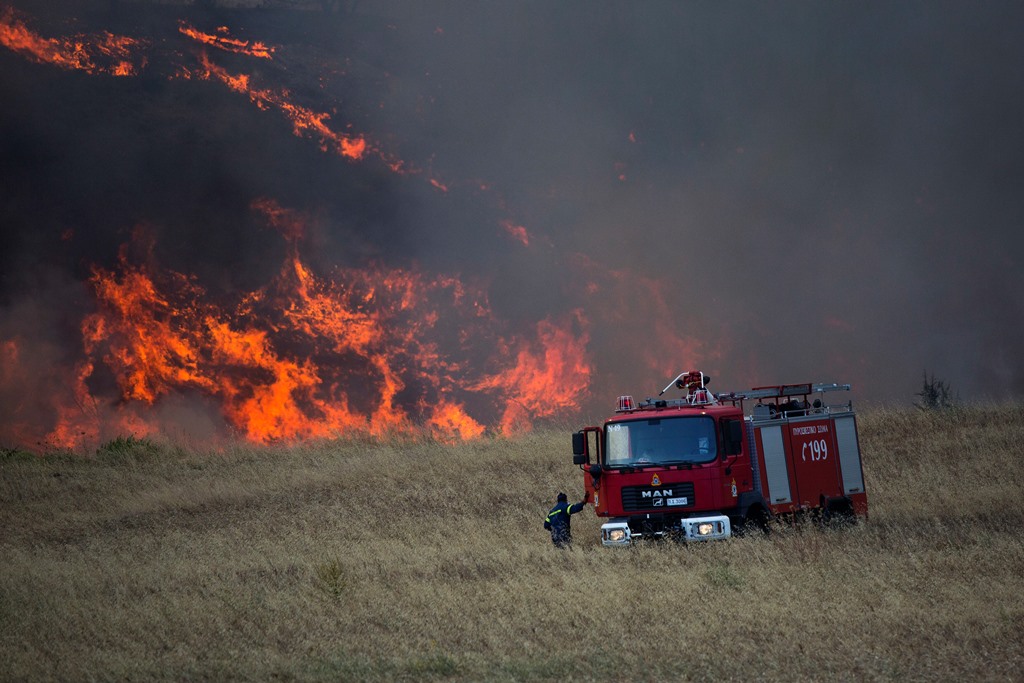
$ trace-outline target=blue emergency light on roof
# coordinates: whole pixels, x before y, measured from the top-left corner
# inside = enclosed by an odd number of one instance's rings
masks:
[[[623,396],[618,396],[617,403],[616,412],[621,412],[632,411],[636,409],[636,405],[632,396],[628,395]]]

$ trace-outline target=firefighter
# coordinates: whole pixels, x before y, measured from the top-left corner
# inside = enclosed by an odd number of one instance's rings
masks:
[[[567,548],[571,543],[570,516],[579,512],[584,508],[587,502],[587,497],[578,503],[571,505],[567,504],[567,495],[563,492],[559,492],[556,504],[547,515],[544,524],[544,528],[550,531],[553,544],[559,548]]]

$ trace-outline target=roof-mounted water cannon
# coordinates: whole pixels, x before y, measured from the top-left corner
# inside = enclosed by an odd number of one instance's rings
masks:
[[[660,392],[659,397],[673,386],[686,391],[686,401],[694,405],[715,403],[715,396],[706,388],[712,378],[700,371],[694,371],[682,372]]]

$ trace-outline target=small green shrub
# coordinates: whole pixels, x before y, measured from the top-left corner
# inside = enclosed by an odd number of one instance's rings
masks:
[[[452,677],[459,673],[459,665],[456,660],[444,653],[436,653],[427,656],[414,659],[407,666],[408,672],[417,678],[421,678],[427,676]]]
[[[923,376],[922,390],[914,395],[920,397],[921,401],[915,404],[920,410],[945,410],[954,407],[956,403],[951,393],[950,384],[937,379],[933,374],[930,378],[926,370]]]
[[[116,461],[120,461],[144,458],[156,454],[159,450],[157,445],[147,438],[139,438],[132,435],[119,436],[101,445],[96,452],[97,457]]]
[[[715,588],[735,590],[740,590],[744,585],[745,581],[741,575],[727,563],[722,563],[711,567],[706,570],[705,576],[709,584]]]
[[[327,560],[314,565],[314,570],[319,587],[334,598],[340,598],[347,586],[346,572],[344,567],[338,559]]]
[[[38,458],[30,452],[17,448],[0,448],[0,462],[23,462],[35,460]]]

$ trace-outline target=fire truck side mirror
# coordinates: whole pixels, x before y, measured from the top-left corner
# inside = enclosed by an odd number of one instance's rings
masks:
[[[742,421],[733,419],[733,420],[723,420],[723,435],[725,439],[725,455],[738,455],[742,453]]]
[[[573,434],[573,464],[580,465],[588,463],[589,459],[588,446],[586,436],[584,432],[578,432]]]

